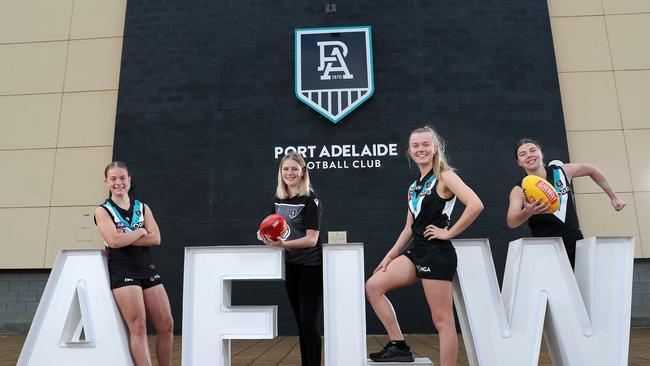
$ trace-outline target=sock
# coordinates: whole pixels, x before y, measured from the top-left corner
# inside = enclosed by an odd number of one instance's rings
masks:
[[[409,347],[404,340],[399,340],[395,341],[391,340],[391,343],[398,347],[400,349],[404,350],[408,350],[409,348]]]

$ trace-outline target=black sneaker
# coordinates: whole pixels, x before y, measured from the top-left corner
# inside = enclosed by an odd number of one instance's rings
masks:
[[[396,345],[389,341],[388,343],[381,351],[369,354],[369,358],[373,361],[378,362],[414,362],[414,359],[409,347],[405,349],[401,349]]]

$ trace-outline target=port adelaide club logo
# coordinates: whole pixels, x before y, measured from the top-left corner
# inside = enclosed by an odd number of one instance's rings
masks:
[[[358,26],[356,27],[346,27],[299,29],[295,29],[295,50],[296,60],[295,64],[296,94],[298,99],[328,119],[335,124],[372,96],[374,91],[371,34],[371,26]]]

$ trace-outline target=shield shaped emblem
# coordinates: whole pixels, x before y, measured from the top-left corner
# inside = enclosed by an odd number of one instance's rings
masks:
[[[336,124],[344,117],[368,99],[374,91],[371,32],[371,26],[295,29],[295,48],[296,60],[295,64],[296,94],[297,98],[310,107]]]

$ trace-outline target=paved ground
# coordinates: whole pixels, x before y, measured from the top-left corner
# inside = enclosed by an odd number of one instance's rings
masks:
[[[242,340],[234,341],[232,345],[232,366],[265,366],[288,365],[299,365],[299,352],[297,342],[297,337],[280,337],[270,340]],[[631,330],[629,360],[628,366],[650,366],[650,327]],[[25,338],[25,334],[0,334],[0,366],[15,366]],[[411,345],[416,357],[428,357],[437,363],[438,351],[438,340],[436,335],[407,335],[406,341]],[[368,336],[367,343],[369,350],[374,351],[382,348],[386,341],[386,336]],[[175,336],[174,355],[174,365],[180,365],[181,354],[180,350],[181,338]],[[461,337],[459,335],[460,347],[458,365],[468,365]],[[541,353],[539,365],[543,366],[552,365],[544,348]]]

